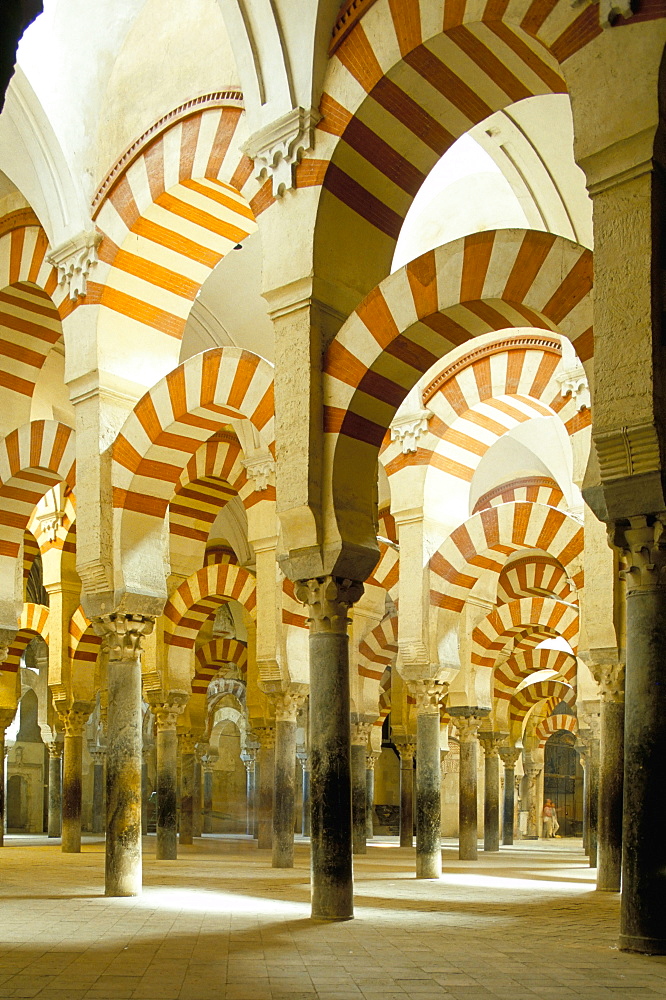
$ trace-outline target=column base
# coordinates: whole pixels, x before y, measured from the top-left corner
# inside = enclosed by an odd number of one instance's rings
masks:
[[[662,955],[666,954],[666,938],[653,938],[634,935],[620,934],[618,941],[620,951],[635,952],[650,955]]]

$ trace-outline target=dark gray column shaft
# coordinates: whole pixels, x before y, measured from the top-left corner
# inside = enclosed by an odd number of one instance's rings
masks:
[[[93,773],[93,791],[92,814],[92,832],[98,834],[104,832],[105,820],[104,795],[104,761],[102,755],[98,753],[94,756]]]
[[[211,833],[213,829],[212,821],[213,799],[213,769],[211,765],[204,763],[203,784],[203,833]]]
[[[83,728],[77,723],[70,727],[67,722],[64,740],[63,769],[62,812],[62,852],[67,853],[79,853],[81,848],[81,803]]]
[[[193,837],[201,837],[202,831],[202,769],[200,759],[195,756],[194,771],[193,804]]]
[[[439,878],[441,874],[441,769],[440,746],[440,717],[438,707],[436,713],[420,712],[417,716],[416,774],[416,878]]]
[[[500,786],[499,757],[497,749],[485,750],[484,771],[484,851],[489,852],[499,851],[500,843]]]
[[[308,758],[302,761],[302,836],[306,837],[310,837],[311,825],[311,809],[310,784],[309,755]]]
[[[246,773],[246,834],[250,836],[254,836],[255,821],[256,795],[256,763],[253,755],[251,758],[245,761]]]
[[[62,783],[62,745],[57,745],[57,753],[49,744],[48,805],[48,824],[47,831],[49,837],[56,838],[61,836]]]
[[[459,797],[459,859],[464,860],[476,860],[478,856],[478,824],[477,801],[478,744],[475,734],[461,738],[460,746]]]
[[[161,719],[161,712],[157,712],[156,753],[156,781],[157,805],[156,828],[156,860],[175,860],[177,856],[177,755],[178,741],[175,719]]]
[[[272,850],[272,842],[274,794],[275,774],[275,731],[272,727],[262,731],[260,735],[260,778],[259,801],[258,848],[264,850]]]
[[[294,863],[294,827],[296,736],[296,716],[294,711],[293,718],[278,718],[276,722],[275,757],[274,767],[275,783],[272,823],[272,868],[292,868]]]
[[[588,828],[589,862],[590,867],[597,868],[597,860],[598,829],[599,809],[599,754],[600,750],[598,738],[591,738],[589,742],[589,755],[588,759],[589,777],[589,824]]]
[[[366,843],[366,748],[365,743],[351,745],[352,803],[352,841],[354,854],[365,854],[367,850]]]
[[[410,746],[401,746],[400,767],[400,847],[413,847],[414,821],[413,795],[414,791],[414,748]]]
[[[194,789],[194,775],[195,761],[194,744],[191,736],[183,736],[182,741],[180,794],[180,813],[179,842],[183,845],[191,845],[193,841]]]
[[[619,892],[621,883],[623,775],[624,761],[624,700],[602,699],[601,706],[598,836],[597,851],[597,889],[605,891]]]
[[[515,765],[505,765],[504,778],[502,841],[504,845],[511,846],[514,842],[515,791]]]
[[[369,753],[366,757],[366,840],[374,838],[374,778],[375,756]]]

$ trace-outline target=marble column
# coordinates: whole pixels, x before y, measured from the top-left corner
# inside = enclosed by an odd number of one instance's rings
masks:
[[[374,783],[375,765],[381,754],[373,751],[366,753],[366,840],[374,838]]]
[[[104,780],[104,769],[105,749],[98,746],[90,750],[90,755],[93,761],[93,791],[92,814],[92,833],[104,833],[105,823]]]
[[[413,847],[414,839],[414,760],[416,749],[415,743],[402,743],[397,745],[400,757],[400,847]]]
[[[8,748],[5,741],[6,737],[5,727],[0,726],[0,847],[4,845],[4,839],[6,820],[6,760],[8,752]]]
[[[64,853],[81,853],[81,807],[83,734],[90,711],[71,709],[61,714],[64,731],[63,771],[62,784],[62,819],[61,848]]]
[[[351,729],[351,770],[352,792],[352,846],[354,854],[365,854],[367,850],[366,841],[367,804],[366,799],[366,758],[367,746],[370,724],[362,722],[352,722]]]
[[[297,716],[306,696],[305,692],[288,690],[276,696],[274,700],[276,721],[275,731],[274,794],[272,822],[272,868],[292,868],[294,863],[294,834],[296,731]]]
[[[476,860],[478,855],[477,777],[478,773],[478,745],[477,734],[483,720],[488,714],[488,710],[467,706],[450,708],[449,713],[457,730],[460,748],[459,785],[459,859],[464,860]]]
[[[157,799],[156,820],[156,860],[175,860],[177,856],[177,839],[178,787],[177,782],[178,742],[177,725],[187,703],[187,694],[183,692],[169,692],[169,696],[163,702],[151,702],[151,709],[155,716],[156,776],[156,795]]]
[[[240,755],[246,770],[246,834],[253,837],[255,824],[255,795],[256,755],[255,751],[247,749]]]
[[[666,641],[666,514],[648,518],[632,517],[627,528],[617,529],[616,543],[621,545],[622,566],[626,583],[626,632],[625,725],[621,912],[619,945],[621,949],[659,955],[666,954],[666,839],[664,835],[664,776],[666,772],[666,685],[664,681],[664,648]]]
[[[142,731],[140,650],[142,638],[154,627],[154,619],[138,615],[111,614],[94,620],[93,627],[103,637],[102,652],[107,658],[107,678],[108,700],[106,778],[107,821],[105,871],[105,893],[109,896],[132,896],[141,893],[142,883],[141,800]]]
[[[514,842],[515,806],[515,765],[521,753],[521,749],[510,747],[499,747],[499,754],[504,766],[504,794],[503,809],[502,844],[510,847]]]
[[[594,671],[600,686],[601,701],[600,734],[599,803],[597,853],[597,890],[619,892],[621,885],[623,773],[624,759],[624,665],[619,662],[601,666]]]
[[[178,733],[178,744],[181,766],[180,795],[180,814],[179,841],[181,845],[191,845],[193,841],[194,795],[195,746],[196,742],[194,735],[189,731]]]
[[[589,839],[588,835],[589,821],[589,796],[588,765],[589,753],[587,744],[581,741],[580,735],[578,735],[575,748],[583,773],[583,806],[582,829],[582,844],[584,853],[589,856]]]
[[[193,803],[193,838],[199,838],[202,834],[202,757],[203,755],[202,744],[198,743],[195,749],[194,778]]]
[[[275,767],[275,750],[276,734],[274,726],[266,726],[256,729],[257,736],[260,744],[260,777],[259,796],[258,849],[265,850],[272,850],[272,844]]]
[[[440,745],[440,703],[445,690],[444,685],[428,680],[411,682],[409,687],[416,700],[417,737],[416,742],[416,787],[415,791],[416,821],[416,878],[440,878],[442,865],[441,848],[441,768]]]
[[[47,830],[49,838],[56,838],[61,836],[62,824],[62,766],[63,744],[55,741],[47,744],[49,756],[48,789],[48,813]]]
[[[302,774],[302,810],[301,831],[303,837],[310,837],[311,810],[309,755],[307,751],[302,751],[297,755],[301,766]]]
[[[500,769],[499,746],[507,734],[488,731],[477,734],[484,751],[484,851],[489,852],[499,851],[500,845]]]
[[[141,813],[141,818],[142,836],[147,836],[148,832],[149,791],[149,772],[148,763],[153,747],[143,743],[142,750],[142,766],[141,789],[142,794]]]
[[[203,833],[213,833],[213,775],[215,758],[212,754],[207,754],[202,758],[203,778]]]
[[[600,718],[596,716],[593,734],[589,739],[589,755],[588,760],[589,776],[588,780],[589,788],[589,809],[588,830],[589,864],[592,868],[597,868],[599,809],[599,779],[600,757],[600,741],[598,736],[600,728]]]
[[[352,826],[351,789],[349,641],[347,630],[349,608],[363,595],[362,583],[328,576],[298,582],[296,590],[298,599],[308,606],[310,657],[310,692],[311,840],[312,916],[317,919],[343,920],[353,917]]]
[[[543,768],[543,751],[536,748],[530,751],[524,750],[524,769],[527,782],[527,811],[528,815],[527,822],[526,839],[535,840],[539,839],[539,824],[541,811],[538,792],[539,788],[539,776]]]

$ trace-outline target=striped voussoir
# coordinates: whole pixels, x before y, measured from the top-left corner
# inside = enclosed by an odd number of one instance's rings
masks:
[[[38,420],[22,426],[8,434],[0,443],[0,577],[4,582],[5,593],[15,592],[15,561],[19,556],[26,530],[36,505],[50,489],[64,481],[71,489],[75,482],[75,434],[71,428],[56,421]],[[15,599],[23,600],[23,587],[14,595]]]
[[[234,664],[244,677],[247,673],[247,645],[235,639],[225,638],[218,638],[205,643],[196,650],[196,671],[192,681],[192,694],[205,694],[212,678],[227,664]]]
[[[570,715],[561,714],[557,715],[551,715],[539,722],[535,730],[535,735],[539,742],[539,746],[543,747],[549,738],[556,733],[564,731],[577,735],[578,731],[578,721],[576,716]]]
[[[24,590],[34,561],[40,552],[40,549],[37,540],[30,530],[26,529],[23,534],[23,572]],[[24,600],[27,600],[27,596],[24,592]]]
[[[476,501],[472,513],[476,513],[487,508],[514,501],[523,501],[555,507],[566,507],[566,500],[562,491],[556,482],[549,477],[541,476],[530,476],[517,479],[488,491]]]
[[[534,95],[567,92],[559,65],[602,32],[596,3],[582,9],[564,0],[515,0],[511,4],[490,0],[380,0],[360,3],[356,17],[341,17],[336,26],[321,105],[320,137],[314,155],[320,159],[303,160],[298,176],[299,184],[324,183],[323,199],[334,201],[327,214],[352,228],[366,253],[374,240],[388,256],[410,204],[431,169],[457,138],[501,108]]]
[[[282,622],[284,625],[293,626],[301,628],[307,628],[308,619],[303,604],[298,601],[295,592],[295,584],[289,578],[284,578],[282,585]]]
[[[391,668],[395,665],[398,649],[397,637],[398,633],[398,619],[397,614],[382,620],[359,644],[358,674],[361,676],[375,680],[381,680],[387,667]]]
[[[28,405],[41,369],[51,349],[62,337],[61,319],[70,311],[72,303],[66,296],[65,287],[58,284],[57,271],[47,262],[48,240],[37,220],[31,225],[20,225],[20,219],[26,213],[16,212],[0,221],[0,384],[0,388],[11,392],[12,406]],[[16,217],[17,227],[8,229],[1,223],[11,226],[12,216]]]
[[[102,641],[101,637],[95,634],[90,621],[84,613],[83,609],[80,605],[71,617],[69,625],[69,655],[72,662],[92,665],[96,665]]]
[[[575,689],[559,680],[544,680],[528,685],[514,694],[509,703],[509,719],[511,724],[521,724],[531,709],[543,701],[545,714],[549,714],[555,706],[562,702],[570,706],[575,705]]]
[[[381,727],[385,719],[389,714],[391,710],[391,688],[392,668],[387,666],[382,674],[379,685],[379,718],[375,721],[374,725]]]
[[[571,583],[565,571],[554,559],[550,559],[546,556],[531,555],[513,561],[503,569],[498,580],[497,600],[500,605],[525,597],[536,596],[551,596],[571,604],[578,603],[578,594],[571,588]]]
[[[106,190],[96,195],[94,217],[103,235],[94,282],[89,282],[87,300],[100,303],[100,324],[134,338],[145,337],[149,329],[180,339],[194,299],[209,274],[226,253],[256,229],[255,215],[264,201],[255,202],[256,186],[251,163],[241,152],[243,124],[237,98],[227,106],[193,108],[193,115],[164,119],[164,127],[105,182]]]
[[[515,647],[536,646],[546,638],[560,637],[566,640],[575,652],[578,646],[579,630],[579,610],[577,606],[550,598],[538,597],[528,597],[495,607],[472,631],[471,663],[492,669],[507,658]]]
[[[554,676],[573,687],[576,687],[577,665],[576,657],[562,650],[546,649],[521,649],[513,652],[509,658],[496,667],[494,674],[494,700],[509,702],[518,687],[528,676],[544,671],[552,671]]]
[[[380,558],[372,574],[367,580],[367,584],[381,587],[395,600],[397,599],[399,575],[399,552],[395,547],[380,539],[378,543]]]
[[[206,545],[203,561],[203,565],[206,566],[218,563],[227,563],[238,564],[239,560],[233,547],[225,542],[213,542]]]
[[[219,432],[230,418],[244,417],[253,424],[267,448],[274,448],[273,369],[267,362],[250,352],[231,347],[210,349],[187,360],[158,383],[139,401],[121,429],[112,448],[113,466],[113,507],[162,519],[177,487],[184,486],[183,471],[201,446]]]
[[[9,647],[7,657],[0,667],[3,671],[15,673],[20,669],[22,658],[29,643],[36,637],[40,637],[48,643],[49,635],[49,608],[42,605],[26,602],[23,606],[18,623],[18,630]]]
[[[213,615],[221,604],[234,600],[241,604],[252,617],[256,617],[256,589],[254,576],[242,567],[226,563],[218,563],[202,568],[186,580],[170,595],[163,612],[166,622],[164,641],[167,646],[177,646],[188,649],[194,649],[197,636],[204,622]]]
[[[555,354],[560,342],[549,334],[557,331],[571,340],[582,360],[592,356],[592,252],[563,238],[545,233],[513,229],[483,232],[451,242],[416,259],[388,277],[370,293],[346,321],[326,352],[324,367],[324,432],[379,448],[397,408],[422,375],[453,348],[489,331],[530,326],[550,331],[542,337],[543,352]],[[479,375],[503,365],[508,374],[508,361],[493,362],[491,357],[483,359]],[[468,380],[476,382],[473,370]]]
[[[479,512],[453,531],[430,560],[430,606],[457,612],[461,611],[465,602],[481,579],[492,584],[493,598],[497,591],[497,582],[508,557],[523,549],[540,549],[557,561],[568,574],[577,590],[583,587],[583,574],[580,561],[583,546],[583,527],[577,520],[558,509],[533,503],[511,502]]]

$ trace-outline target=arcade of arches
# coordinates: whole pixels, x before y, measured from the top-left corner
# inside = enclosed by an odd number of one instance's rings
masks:
[[[3,857],[48,849],[75,856],[95,842],[106,861],[98,892],[128,898],[142,893],[142,853],[175,863],[160,870],[166,880],[214,844],[242,843],[261,868],[290,869],[308,854],[312,918],[336,922],[354,916],[354,877],[379,844],[408,862],[414,890],[438,898],[443,847],[469,870],[517,851],[573,852],[595,871],[598,907],[616,906],[620,951],[666,954],[666,865],[661,778],[666,768],[666,469],[666,360],[663,331],[664,7],[661,0],[302,0],[105,0],[85,6],[51,0],[23,33],[0,121],[0,728],[5,749]],[[544,842],[543,803],[555,801],[561,840]]]

